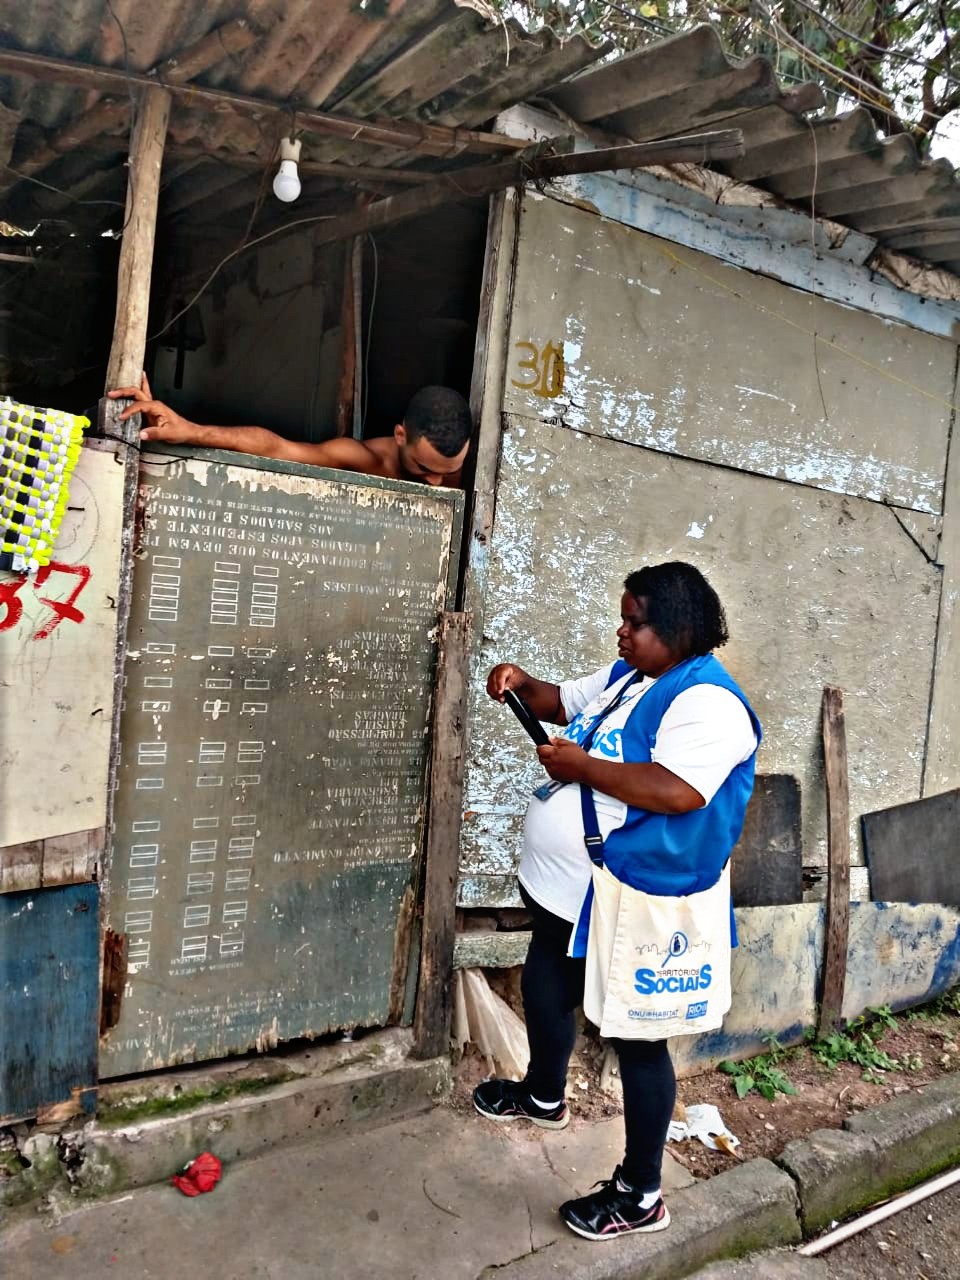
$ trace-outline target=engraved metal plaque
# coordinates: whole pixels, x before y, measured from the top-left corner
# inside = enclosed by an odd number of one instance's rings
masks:
[[[280,464],[241,465],[214,454],[188,458],[145,454],[141,473],[144,522],[129,628],[114,839],[109,874],[109,926],[127,935],[129,976],[118,1023],[104,1040],[100,1074],[107,1077],[222,1055],[342,1027],[381,1025],[398,1016],[407,964],[411,907],[421,848],[438,618],[448,599],[448,570],[455,563],[463,497],[455,492]]]

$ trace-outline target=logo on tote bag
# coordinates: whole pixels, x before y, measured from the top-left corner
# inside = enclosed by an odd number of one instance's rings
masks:
[[[710,986],[712,979],[712,966],[708,964],[681,968],[672,966],[675,961],[683,957],[691,948],[687,934],[676,930],[670,938],[665,955],[656,970],[649,968],[638,968],[635,973],[635,989],[639,995],[650,995],[668,993],[684,993],[704,990]],[[711,950],[709,944],[695,944],[694,949]],[[701,1016],[688,1013],[688,1017]]]
[[[665,967],[670,960],[678,959],[685,954],[689,947],[689,942],[687,936],[683,932],[677,931],[672,936],[669,943],[667,954],[664,959],[661,967]]]
[[[710,986],[712,981],[712,965],[706,964],[696,968],[682,969],[666,972],[643,968],[637,970],[635,974],[635,988],[639,995],[661,994],[665,992],[682,993],[704,990]]]

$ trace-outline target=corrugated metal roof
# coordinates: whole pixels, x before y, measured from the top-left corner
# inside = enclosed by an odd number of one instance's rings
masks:
[[[209,0],[201,6],[166,0],[151,4],[130,0],[37,0],[26,6],[7,2],[3,43],[17,49],[143,73],[156,69],[167,79],[171,60],[210,33],[228,29],[243,18],[252,37],[240,51],[217,50],[218,59],[194,79],[196,83],[300,107],[332,110],[356,118],[385,117],[455,126],[477,126],[512,104],[536,95],[601,57],[607,51],[579,38],[562,42],[547,31],[528,36],[516,22],[496,19],[483,6],[449,0],[384,0],[380,5],[347,0]],[[86,92],[54,83],[0,76],[0,100],[19,112],[21,122],[10,164],[83,197],[120,194],[127,121],[123,100],[116,102],[116,118],[77,138],[64,138],[63,130],[84,121],[94,99]],[[177,146],[192,146],[270,162],[276,148],[276,128],[230,111],[197,110],[181,100],[174,103],[169,129],[175,163]],[[306,129],[304,156],[313,161],[373,165],[408,164],[412,155],[358,141],[343,143],[313,136]],[[180,192],[181,201],[239,183],[243,199],[250,182],[243,173],[195,158],[190,166],[192,192]],[[84,150],[61,161],[47,145],[49,166],[36,167],[45,143],[64,151]],[[29,194],[35,202],[46,198],[34,187]],[[198,164],[205,180],[196,183]]]
[[[747,153],[740,159],[712,166],[740,182],[749,182],[789,202],[871,235],[883,246],[960,273],[960,180],[948,161],[923,162],[911,137],[880,138],[869,112],[862,107],[839,116],[810,118],[807,114],[816,104],[805,88],[787,94],[778,86],[772,65],[762,57],[740,64],[726,57],[715,30],[705,26],[645,48],[620,60],[588,71],[543,95],[577,121],[643,141],[704,127],[737,127],[743,130]]]
[[[715,30],[704,26],[596,67],[606,53],[578,37],[561,43],[549,30],[529,35],[511,20],[501,21],[479,0],[208,0],[202,7],[179,0],[34,0],[28,5],[5,0],[4,43],[17,48],[108,66],[186,77],[187,67],[169,61],[211,35],[196,82],[278,102],[335,111],[357,118],[381,117],[475,127],[517,101],[546,100],[572,119],[640,142],[722,125],[743,129],[747,151],[741,159],[715,166],[731,178],[763,188],[779,198],[867,233],[889,250],[903,252],[960,275],[960,181],[947,161],[923,162],[910,138],[882,139],[864,108],[831,119],[809,115],[823,104],[814,85],[785,91],[765,57],[738,63],[725,55]],[[11,163],[82,198],[120,198],[128,114],[122,97],[89,113],[97,98],[69,86],[0,77],[0,101],[20,115]],[[251,201],[259,181],[255,162],[268,163],[276,147],[275,128],[231,111],[213,112],[179,100],[173,106],[163,208],[215,217]],[[311,135],[308,130],[303,154],[315,162],[370,166],[424,164],[409,152]],[[1,203],[11,217],[25,198],[23,182]],[[0,146],[13,135],[10,115],[0,109]],[[210,150],[238,158],[239,168],[202,157]],[[33,201],[46,198],[35,186],[28,194]],[[327,190],[338,180],[316,178]]]

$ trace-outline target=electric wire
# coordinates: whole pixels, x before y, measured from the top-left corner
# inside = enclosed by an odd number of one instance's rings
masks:
[[[148,336],[147,341],[153,341],[168,331],[205,293],[224,266],[245,251],[275,236],[286,232],[297,226],[317,223],[329,220],[336,215],[314,215],[285,223],[272,229],[253,239],[240,244],[221,259],[213,269],[202,285],[186,304],[169,319],[164,326]]]

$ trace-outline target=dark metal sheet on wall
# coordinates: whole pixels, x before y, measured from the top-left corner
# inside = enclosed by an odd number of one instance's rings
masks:
[[[45,1107],[74,1100],[80,1109],[93,1111],[96,1095],[99,986],[98,885],[87,883],[0,895],[0,1056],[0,1122],[34,1116]]]
[[[387,1023],[402,1007],[413,896],[422,841],[429,720],[439,616],[449,598],[449,566],[455,564],[463,501],[459,493],[257,460],[256,468],[216,455],[145,457],[142,473],[143,553],[137,564],[128,642],[114,841],[108,879],[110,927],[128,938],[128,975],[118,1022],[101,1043],[101,1076],[110,1077],[186,1061],[207,1059],[342,1027]]]

